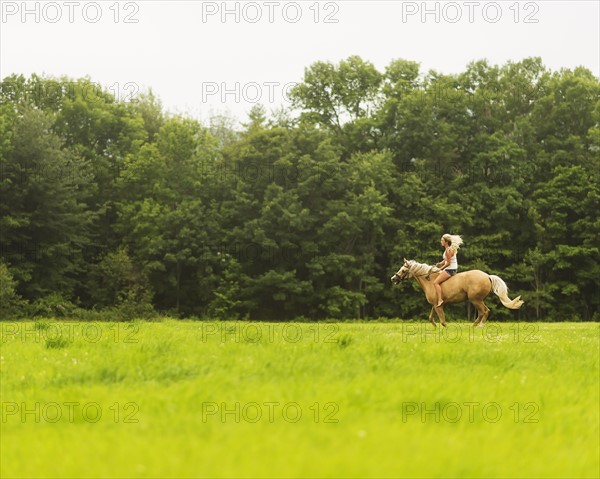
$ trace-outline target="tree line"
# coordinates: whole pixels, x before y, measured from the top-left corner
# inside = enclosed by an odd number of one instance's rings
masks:
[[[356,55],[337,63],[317,62],[306,68],[303,79],[290,91],[291,107],[268,113],[263,106],[255,106],[241,125],[218,115],[205,124],[187,116],[168,114],[151,91],[125,101],[94,85],[91,80],[14,75],[3,78],[0,91],[0,317],[61,316],[128,318],[166,314],[182,317],[246,318],[267,320],[345,318],[420,318],[427,314],[426,302],[414,283],[393,287],[388,278],[400,267],[403,257],[429,263],[440,261],[442,233],[461,234],[466,242],[458,255],[461,269],[479,269],[501,276],[526,305],[516,313],[494,307],[496,318],[528,320],[598,320],[600,266],[598,240],[600,129],[599,81],[587,68],[548,70],[538,57],[498,66],[483,60],[470,63],[462,74],[448,75],[433,71],[423,72],[417,62],[395,59],[382,72]],[[465,307],[454,307],[457,318],[471,313]]]

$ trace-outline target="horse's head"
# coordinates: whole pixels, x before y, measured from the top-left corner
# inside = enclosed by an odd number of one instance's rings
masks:
[[[402,267],[391,277],[391,282],[394,284],[398,284],[400,281],[411,277],[411,271],[412,262],[404,258],[404,263]]]

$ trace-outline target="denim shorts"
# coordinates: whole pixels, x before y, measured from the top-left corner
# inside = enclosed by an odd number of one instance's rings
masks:
[[[445,269],[444,271],[446,272],[451,276],[455,275],[457,273],[457,269]]]

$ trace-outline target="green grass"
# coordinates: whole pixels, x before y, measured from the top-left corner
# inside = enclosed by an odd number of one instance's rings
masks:
[[[443,335],[424,323],[213,323],[167,320],[161,322],[107,323],[32,322],[0,323],[1,402],[0,476],[5,477],[599,477],[600,473],[599,323],[493,323],[481,330],[455,323]]]

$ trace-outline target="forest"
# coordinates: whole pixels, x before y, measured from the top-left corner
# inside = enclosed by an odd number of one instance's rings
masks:
[[[414,281],[394,286],[389,280],[405,258],[431,264],[441,260],[440,236],[445,233],[460,234],[465,242],[458,255],[461,270],[478,269],[503,277],[512,296],[521,295],[526,304],[518,311],[509,311],[491,299],[492,320],[599,321],[600,286],[599,237],[600,81],[586,68],[549,70],[538,57],[494,66],[483,60],[473,61],[458,75],[422,70],[418,62],[397,59],[381,71],[364,58],[352,56],[337,63],[318,61],[306,67],[303,78],[290,90],[290,105],[271,112],[258,103],[241,122],[218,114],[205,124],[191,117],[168,112],[151,90],[123,100],[86,78],[11,75],[3,79],[0,88],[0,319],[42,316],[93,319],[127,319],[159,316],[258,320],[425,319],[430,309]],[[450,307],[449,314],[464,320],[473,313],[467,305]]]

